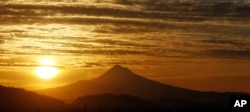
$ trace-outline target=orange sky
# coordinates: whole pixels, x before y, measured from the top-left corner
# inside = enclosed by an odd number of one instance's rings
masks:
[[[222,92],[231,91],[250,92],[249,89],[250,81],[249,83],[250,77],[247,75],[237,75],[240,74],[246,74],[249,72],[247,68],[248,64],[214,64],[209,64],[182,64],[155,66],[126,66],[130,68],[137,74],[156,81],[181,87],[186,88],[197,90],[206,91],[218,91]],[[9,71],[1,72],[1,84],[9,86],[23,87],[27,89],[36,90],[51,87],[59,86],[71,83],[80,80],[90,80],[102,74],[108,70],[111,66],[105,67],[97,67],[89,69],[59,69],[59,73],[55,77],[51,79],[42,79],[38,77],[34,70],[22,71],[15,71],[11,72]]]
[[[206,4],[201,3],[197,4],[189,2],[188,4],[165,4],[161,5],[153,2],[147,3],[132,3],[130,6],[124,3],[111,1],[99,2],[92,2],[84,0],[77,2],[64,1],[60,2],[51,2],[43,1],[35,3],[31,1],[15,1],[7,0],[1,4],[0,21],[0,84],[10,86],[22,87],[34,90],[62,85],[83,79],[88,80],[96,77],[102,74],[116,64],[128,67],[138,74],[153,80],[186,88],[205,91],[229,91],[250,92],[250,69],[249,71],[250,61],[250,27],[249,18],[243,10],[236,10],[240,5],[231,5],[226,8],[224,12],[217,12],[216,5],[212,3]],[[54,70],[55,74],[45,72],[54,76],[48,79],[38,78],[38,71],[48,71]],[[51,57],[51,62],[41,62],[42,58]]]

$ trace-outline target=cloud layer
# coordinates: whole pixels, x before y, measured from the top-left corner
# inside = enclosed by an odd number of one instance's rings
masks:
[[[31,61],[19,60],[13,59],[16,57],[35,56],[50,55],[57,56],[63,59],[60,66],[73,68],[84,67],[103,66],[118,63],[132,65],[139,65],[146,62],[149,65],[160,65],[170,63],[199,63],[196,60],[209,58],[235,60],[239,60],[249,61],[250,57],[250,35],[249,14],[250,8],[249,4],[241,5],[230,3],[220,3],[216,4],[212,3],[175,3],[169,4],[161,2],[141,2],[119,0],[115,1],[107,1],[103,2],[97,1],[92,1],[82,5],[83,1],[73,2],[68,3],[68,1],[54,2],[57,4],[48,4],[44,3],[36,4],[22,2],[18,3],[7,1],[1,5],[0,10],[0,57],[0,66],[4,67],[9,66],[13,67],[17,66],[24,67],[31,67],[37,65]],[[83,60],[79,62],[83,58],[88,58],[88,60]]]

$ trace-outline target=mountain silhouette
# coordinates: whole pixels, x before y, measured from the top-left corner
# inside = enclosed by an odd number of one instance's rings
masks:
[[[63,102],[59,100],[46,96],[37,94],[37,93],[32,92],[24,90],[24,89],[9,87],[0,86],[0,111],[3,112],[54,112],[54,111],[58,112],[62,112],[66,111],[66,109],[67,105]]]
[[[236,93],[227,93],[207,92],[203,92],[192,90],[187,89],[161,83],[145,78],[134,73],[127,68],[123,67],[119,65],[115,65],[115,66],[108,70],[107,72],[95,79],[87,81],[83,80],[69,85],[59,87],[43,90],[43,93],[66,101],[72,101],[77,98],[82,96],[91,95],[95,95],[108,93],[117,94],[124,94],[129,95],[148,100],[159,102],[165,105],[179,106],[185,104],[205,104],[211,106],[215,106],[216,108],[218,102],[225,107],[230,106],[226,103],[229,102],[229,96],[233,94],[238,94]]]

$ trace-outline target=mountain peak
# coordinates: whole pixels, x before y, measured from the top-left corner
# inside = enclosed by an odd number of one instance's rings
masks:
[[[99,78],[104,79],[116,79],[114,80],[119,79],[126,79],[132,76],[132,77],[135,76],[136,76],[132,71],[125,67],[123,67],[120,65],[116,65],[111,68],[105,73],[101,76],[98,78],[101,79]]]
[[[125,68],[118,64],[114,66],[110,69],[120,69]]]
[[[105,73],[106,74],[124,74],[122,75],[127,74],[133,74],[132,71],[131,72],[128,68],[124,67],[120,66],[122,65],[116,65],[114,66]]]

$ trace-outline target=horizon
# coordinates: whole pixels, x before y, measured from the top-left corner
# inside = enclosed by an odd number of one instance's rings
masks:
[[[88,1],[84,0],[75,0],[79,2],[74,2],[67,0],[62,0],[59,2],[48,2],[45,0],[39,0],[43,2],[34,2],[37,0],[6,0],[1,2],[0,19],[0,85],[24,88],[30,90],[38,90],[65,85],[81,80],[91,80],[105,73],[108,69],[117,64],[126,67],[135,73],[143,77],[162,83],[184,88],[200,91],[235,92],[243,92],[250,93],[250,38],[250,15],[247,13],[250,9],[249,0],[245,0],[244,4],[238,4],[238,0],[236,4],[218,3],[207,3],[203,2],[199,3],[192,2],[176,3],[164,3],[167,1],[154,2],[149,0],[144,3],[127,0]]]

